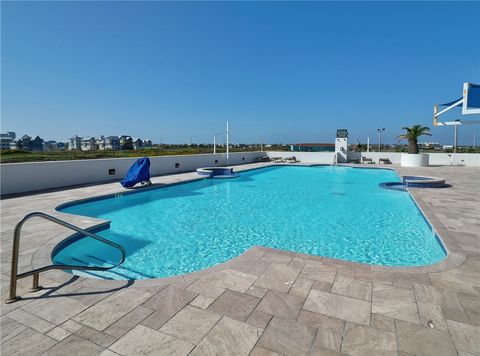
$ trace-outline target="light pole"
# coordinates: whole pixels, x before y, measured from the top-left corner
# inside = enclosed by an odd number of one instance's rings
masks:
[[[381,152],[381,135],[384,130],[385,132],[385,128],[378,128],[377,130],[379,138],[379,142],[378,147],[379,145],[378,149],[378,152]]]
[[[216,154],[216,138],[217,136],[226,134],[226,155],[227,163],[228,165],[229,157],[229,124],[227,120],[227,124],[226,131],[224,132],[217,133],[213,135],[213,142],[214,140],[213,147],[213,154]]]

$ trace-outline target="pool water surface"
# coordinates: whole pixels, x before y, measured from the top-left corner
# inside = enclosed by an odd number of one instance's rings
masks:
[[[408,193],[379,188],[379,183],[401,181],[393,170],[324,166],[309,167],[297,166],[276,166],[241,172],[238,178],[225,180],[207,179],[142,191],[137,193],[60,207],[62,212],[111,220],[111,227],[97,234],[125,246],[128,255],[123,265],[106,272],[88,272],[93,276],[117,279],[140,279],[173,276],[200,270],[234,258],[253,246],[257,245],[375,265],[394,266],[417,266],[434,264],[446,257],[444,249]],[[52,258],[56,263],[106,266],[118,260],[118,251],[90,238],[83,238],[65,242],[55,250]]]

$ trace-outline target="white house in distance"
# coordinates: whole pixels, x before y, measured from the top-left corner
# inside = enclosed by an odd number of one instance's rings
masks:
[[[0,149],[3,150],[7,150],[11,148],[12,142],[13,144],[15,143],[16,133],[14,132],[6,132],[8,133],[4,133],[0,134]]]

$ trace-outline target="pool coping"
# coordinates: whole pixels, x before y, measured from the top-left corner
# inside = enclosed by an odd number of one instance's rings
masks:
[[[296,257],[319,262],[362,269],[368,269],[372,271],[385,272],[400,274],[407,273],[428,273],[445,271],[456,267],[462,264],[466,257],[459,245],[455,242],[454,238],[449,236],[449,231],[443,227],[435,216],[426,212],[426,205],[420,197],[415,197],[414,191],[408,190],[410,197],[431,229],[440,240],[447,253],[446,257],[437,263],[426,266],[414,266],[410,267],[404,266],[383,266],[307,254],[254,245],[241,254],[229,260],[201,270],[181,275],[148,279],[135,279],[135,285],[146,286],[153,286],[179,282],[191,281],[206,275],[227,269],[231,266],[255,256],[260,252],[266,252],[270,251],[292,257]],[[87,201],[93,201],[107,199],[113,196],[134,194],[142,191],[161,188],[206,179],[205,177],[184,177],[180,181],[131,190],[125,190],[108,194],[74,200],[59,204],[55,208],[56,214],[73,216],[77,218],[84,218],[86,217],[62,212],[56,209],[83,203]],[[63,241],[75,235],[70,232],[66,232],[55,236],[45,242],[32,255],[32,267],[37,268],[51,263],[51,256],[57,245]],[[278,164],[269,163],[251,167],[237,167],[237,171],[248,171],[273,166],[332,166],[329,164],[314,164],[298,163],[288,164],[284,163]],[[85,229],[96,231],[107,228],[109,221],[88,217],[92,222]],[[393,170],[400,178],[401,176],[395,167],[379,167],[375,166],[361,167],[350,164],[341,164],[340,166],[362,169],[384,169]],[[82,276],[82,278],[94,279],[103,284],[115,286],[125,282],[126,280],[114,280],[86,277]],[[73,274],[62,271],[69,279]]]

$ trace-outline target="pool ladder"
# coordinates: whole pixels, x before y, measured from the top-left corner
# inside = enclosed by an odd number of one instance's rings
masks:
[[[10,281],[9,298],[4,302],[7,303],[15,302],[21,298],[16,295],[17,283],[18,280],[33,275],[33,282],[32,287],[29,291],[33,292],[43,288],[39,285],[39,277],[40,273],[51,270],[59,269],[62,270],[84,270],[105,271],[119,266],[124,262],[126,255],[125,247],[85,230],[45,213],[39,212],[33,212],[28,214],[16,224],[14,232],[11,267]],[[121,254],[120,262],[110,267],[90,266],[84,266],[55,264],[49,265],[18,274],[18,263],[20,242],[21,230],[25,222],[34,217],[39,217],[57,224],[99,241],[120,250]]]

